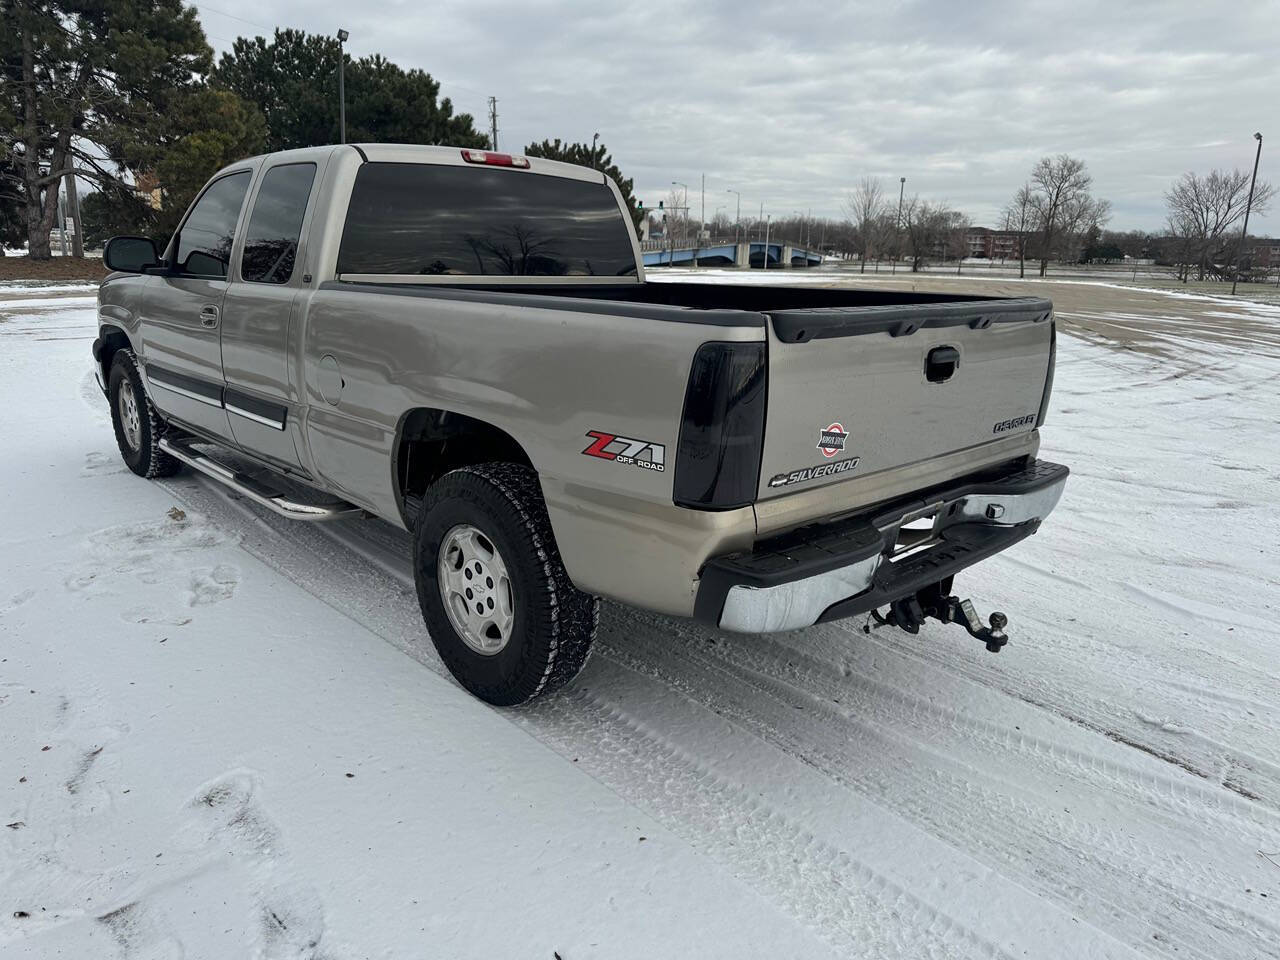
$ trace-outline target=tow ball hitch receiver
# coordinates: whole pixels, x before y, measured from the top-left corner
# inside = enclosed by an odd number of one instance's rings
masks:
[[[971,636],[983,642],[989,652],[998,653],[1009,640],[1005,630],[1009,618],[1002,612],[992,612],[987,625],[983,624],[971,600],[959,598],[949,594],[951,584],[948,580],[910,596],[897,600],[890,604],[887,615],[872,609],[870,616],[878,626],[890,625],[916,635],[925,620],[932,618],[944,623],[956,623],[964,627]],[[864,629],[869,633],[872,625],[868,623]]]

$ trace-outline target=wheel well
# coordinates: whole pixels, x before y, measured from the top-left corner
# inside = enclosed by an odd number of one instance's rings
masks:
[[[131,349],[131,343],[126,334],[121,329],[110,326],[103,326],[99,331],[99,337],[94,346],[94,354],[100,368],[103,384],[108,382],[115,353],[121,349]]]
[[[532,463],[519,443],[507,432],[484,421],[449,411],[433,408],[417,408],[402,417],[396,440],[394,457],[396,489],[402,515],[409,525],[415,520],[419,503],[429,486],[450,470],[481,463],[510,462],[532,467]]]

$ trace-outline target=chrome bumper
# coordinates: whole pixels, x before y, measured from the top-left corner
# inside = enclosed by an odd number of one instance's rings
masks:
[[[791,630],[866,611],[917,591],[1012,545],[1032,533],[1060,500],[1068,474],[1067,468],[1037,460],[1030,465],[1006,476],[944,489],[889,506],[868,517],[831,526],[816,525],[801,539],[789,534],[781,543],[759,543],[753,553],[715,560],[704,569],[695,616],[727,630],[756,633]],[[904,525],[931,518],[932,524],[905,534]]]

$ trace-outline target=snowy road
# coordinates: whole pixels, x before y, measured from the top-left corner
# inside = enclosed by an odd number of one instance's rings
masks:
[[[0,829],[0,948],[24,955],[163,956],[560,956],[1125,957],[1280,957],[1280,435],[1280,311],[1110,291],[1101,307],[1074,288],[1064,310],[1057,385],[1043,454],[1074,468],[1064,502],[1039,535],[961,577],[959,589],[1011,617],[1011,645],[995,657],[954,629],[927,626],[917,638],[847,622],[774,637],[738,637],[606,604],[596,656],[566,694],[518,711],[496,712],[464,697],[446,678],[418,619],[403,534],[378,521],[307,527],[269,516],[192,475],[150,485],[123,471],[86,358],[94,320],[91,300],[0,302],[0,394],[11,411],[3,473],[13,515],[0,539],[0,818],[22,826]]]

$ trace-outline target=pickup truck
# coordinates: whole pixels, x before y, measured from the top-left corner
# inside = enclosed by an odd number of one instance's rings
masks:
[[[480,150],[373,144],[308,148],[245,159],[218,172],[197,197],[162,253],[145,237],[111,239],[93,354],[124,462],[143,478],[166,477],[185,464],[270,510],[304,521],[376,516],[412,533],[418,598],[430,638],[461,685],[492,704],[515,705],[562,685],[582,668],[595,634],[601,597],[731,631],[787,631],[858,614],[915,632],[927,617],[958,624],[995,651],[1005,642],[1003,614],[981,623],[971,603],[950,595],[955,573],[1032,535],[1060,498],[1068,470],[1036,458],[1053,376],[1056,331],[1050,301],[778,285],[649,282],[621,193],[594,169]]]

